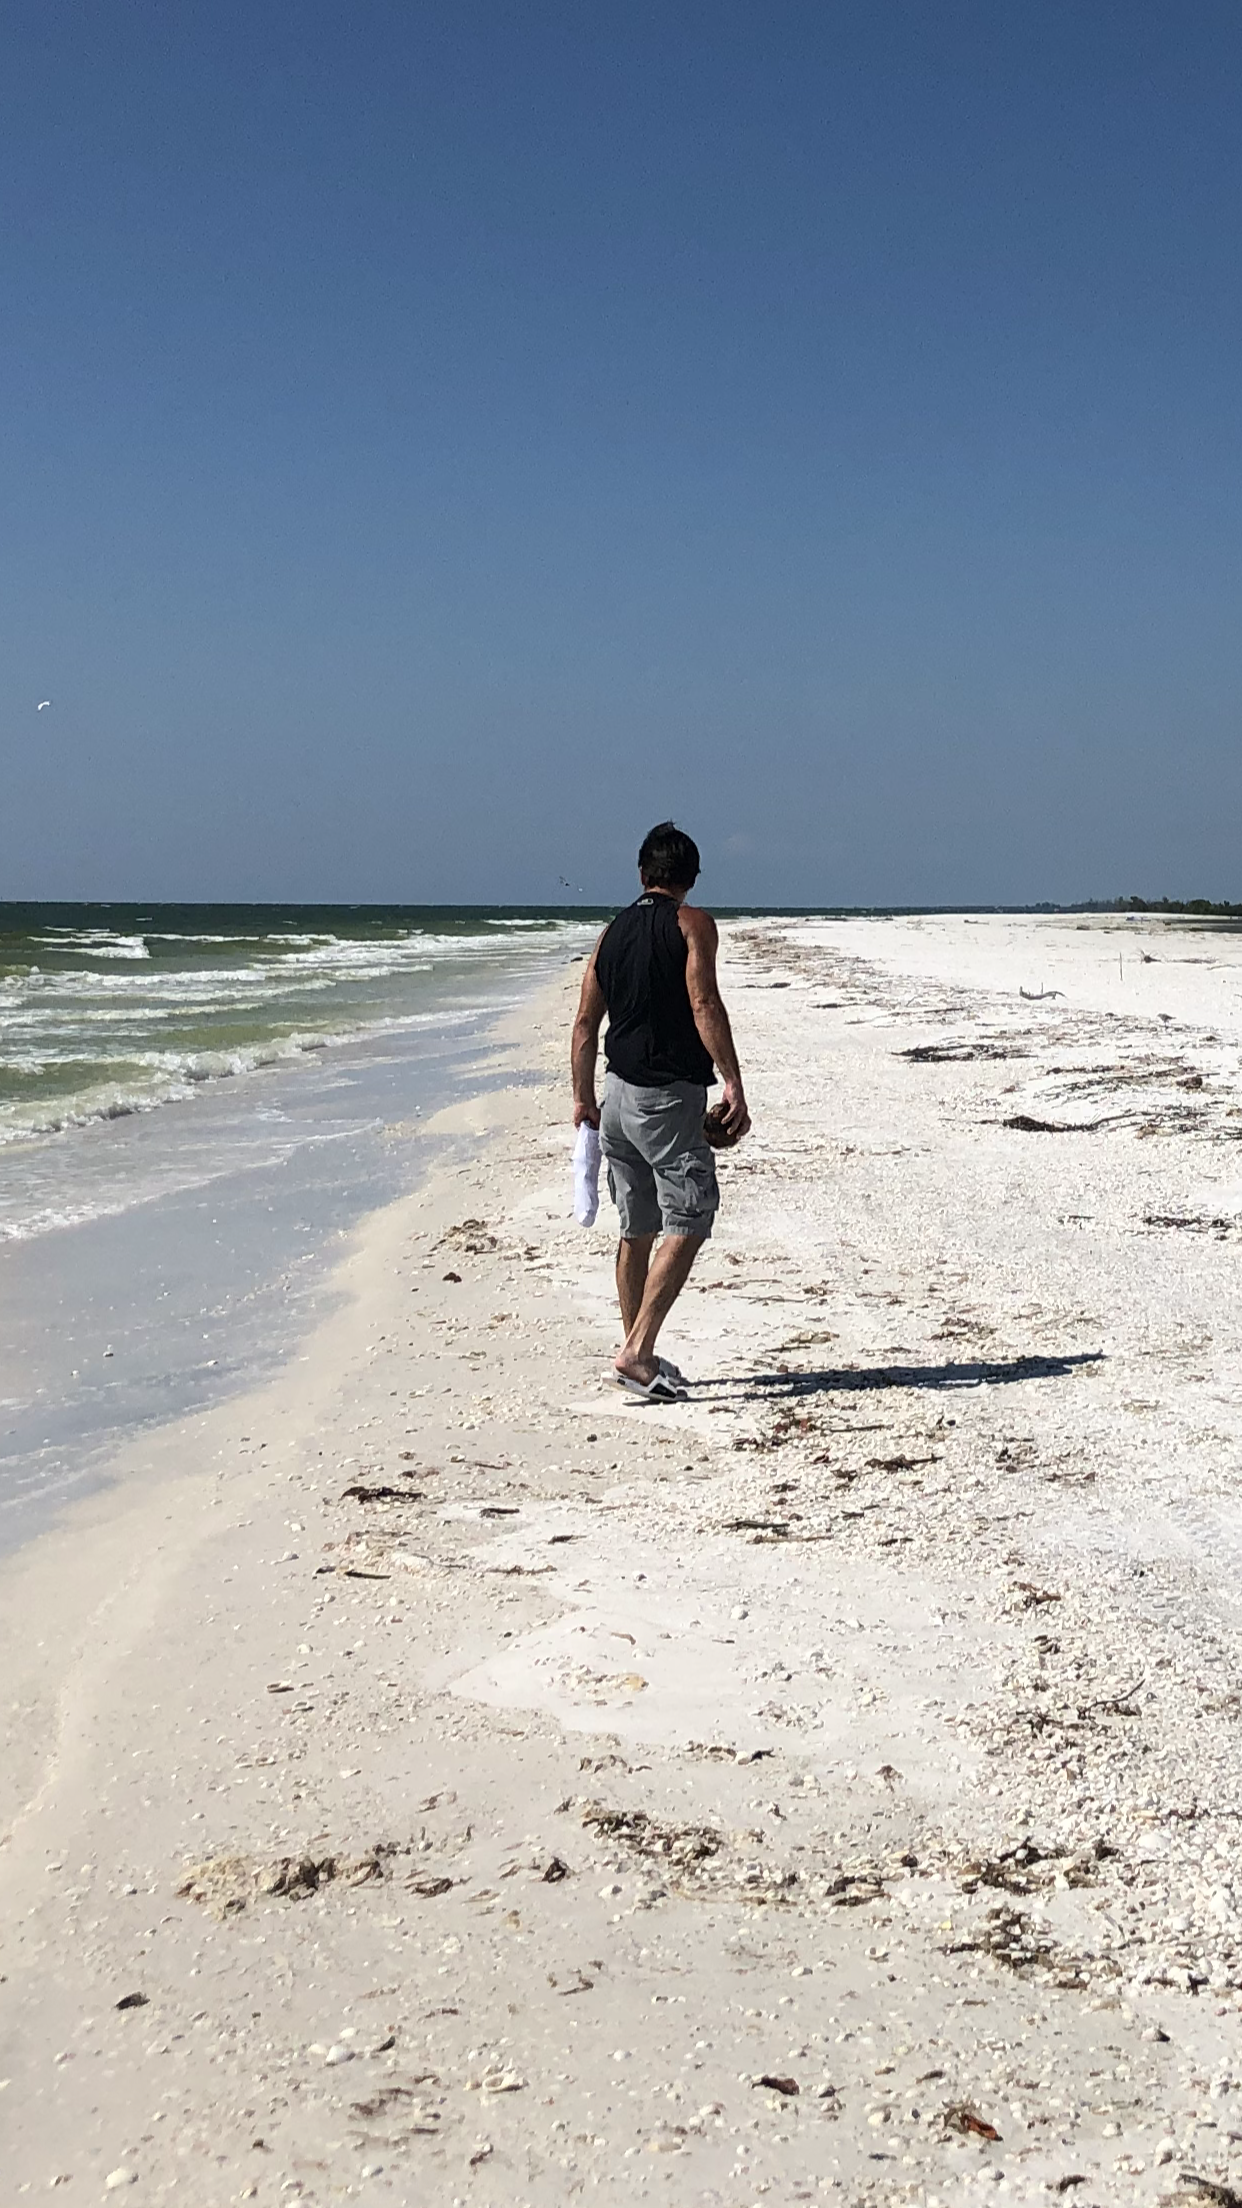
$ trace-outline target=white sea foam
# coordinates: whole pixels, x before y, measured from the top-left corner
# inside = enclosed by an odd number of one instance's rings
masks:
[[[356,1039],[347,1031],[322,1035],[295,1035],[239,1049],[186,1053],[145,1051],[121,1062],[148,1071],[149,1083],[114,1085],[98,1077],[103,1070],[96,1059],[67,1058],[62,1063],[92,1069],[97,1077],[89,1086],[37,1119],[8,1124],[0,1113],[0,1145],[61,1133],[96,1121],[115,1120],[155,1109],[165,1103],[188,1100],[204,1082],[233,1078]],[[35,1070],[42,1071],[54,1061],[47,1058]]]
[[[122,935],[106,929],[96,930],[60,931],[39,940],[43,948],[61,952],[73,950],[94,958],[146,960],[151,956],[145,939],[137,935]]]
[[[148,1073],[147,1083],[114,1083],[107,1078],[107,1062],[94,1055],[71,1051],[15,1054],[8,1064],[15,1070],[36,1077],[54,1068],[81,1070],[81,1086],[44,1112],[32,1112],[31,1107],[0,1106],[0,1147],[65,1135],[73,1129],[150,1112],[165,1104],[189,1101],[203,1084],[236,1078],[381,1034],[456,1027],[474,1017],[475,1005],[425,1012],[386,1015],[361,1028],[289,1034],[244,1047],[183,1053],[147,1049],[119,1055],[112,1063]]]
[[[0,1145],[63,1138],[82,1127],[186,1101],[208,1085],[346,1043],[418,1025],[437,974],[458,1001],[475,976],[521,976],[588,931],[588,923],[498,917],[469,930],[394,924],[371,932],[360,914],[358,933],[314,927],[264,929],[258,915],[234,933],[216,927],[182,932],[126,916],[128,926],[44,926],[26,938],[25,958],[5,942],[6,971],[0,979]]]

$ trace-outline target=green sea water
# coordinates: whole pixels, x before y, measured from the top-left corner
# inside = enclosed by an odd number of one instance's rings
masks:
[[[578,939],[597,916],[579,909],[123,904],[8,904],[0,904],[0,1144],[33,1140],[94,1120],[119,1117],[186,1099],[201,1085],[425,1018],[448,982],[460,986],[534,968],[559,940]]]

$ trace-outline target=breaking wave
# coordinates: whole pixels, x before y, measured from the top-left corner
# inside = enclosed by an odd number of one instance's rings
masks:
[[[448,1013],[447,999],[523,976],[591,939],[590,922],[564,913],[442,908],[36,907],[0,906],[0,1146],[64,1136],[76,1128],[186,1102],[207,1083],[230,1080],[424,1019],[431,995]]]

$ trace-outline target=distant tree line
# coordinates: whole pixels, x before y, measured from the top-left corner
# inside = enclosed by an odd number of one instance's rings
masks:
[[[1165,897],[1158,900],[1147,900],[1134,895],[1102,901],[1086,901],[1069,909],[1087,911],[1130,911],[1163,914],[1187,914],[1227,918],[1242,918],[1242,905],[1203,898],[1175,900]]]

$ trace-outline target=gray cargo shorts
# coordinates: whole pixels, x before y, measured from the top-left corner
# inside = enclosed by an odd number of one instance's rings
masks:
[[[607,1164],[609,1189],[620,1216],[620,1230],[623,1240],[664,1233],[708,1238],[720,1199],[714,1159],[703,1133],[707,1093],[703,1085],[682,1081],[662,1087],[638,1087],[609,1071],[606,1078],[600,1125],[601,1151]]]

